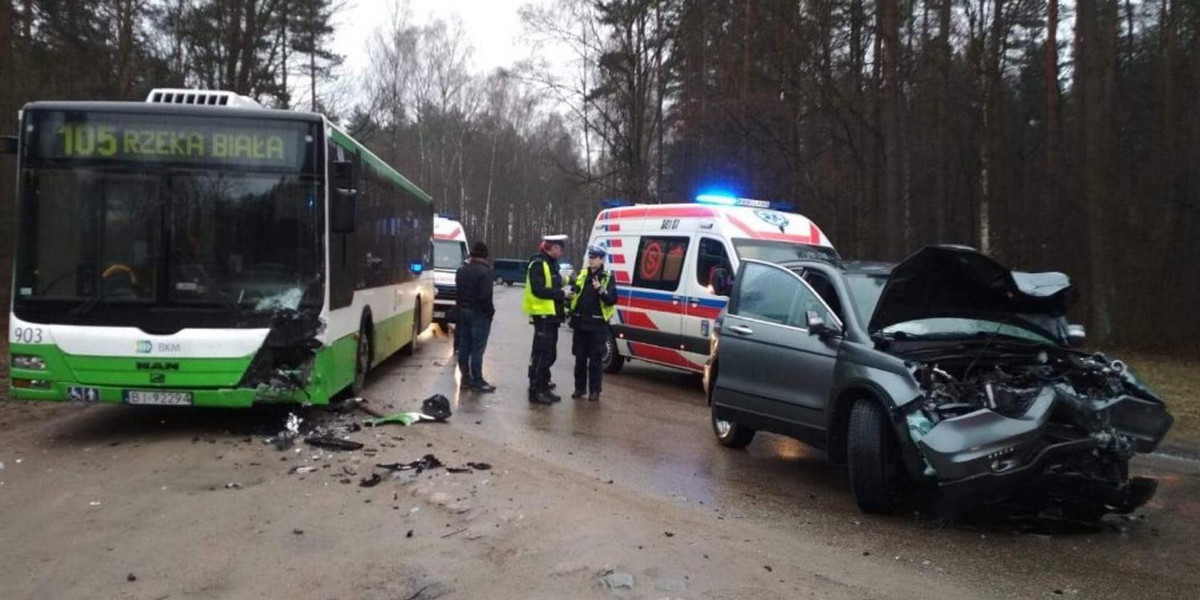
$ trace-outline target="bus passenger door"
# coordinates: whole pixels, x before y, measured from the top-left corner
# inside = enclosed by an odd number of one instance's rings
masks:
[[[688,359],[702,365],[708,360],[709,338],[718,317],[727,303],[727,298],[715,294],[710,286],[713,272],[720,267],[732,274],[732,265],[728,248],[723,240],[710,234],[699,234],[695,241],[694,259],[684,277],[687,283],[685,290],[686,300],[686,311],[682,323],[680,344]]]
[[[627,341],[630,354],[634,357],[680,368],[694,369],[698,368],[680,353],[681,328],[686,306],[684,275],[691,238],[680,236],[645,236],[640,239],[634,261],[631,285],[620,287],[618,305],[621,315],[613,329],[616,336]]]

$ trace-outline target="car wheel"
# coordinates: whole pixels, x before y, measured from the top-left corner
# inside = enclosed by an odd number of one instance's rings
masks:
[[[354,378],[351,384],[351,391],[354,397],[360,396],[365,386],[365,379],[371,365],[372,357],[370,329],[370,325],[369,321],[364,320],[362,324],[358,335],[355,364],[355,371]]]
[[[611,374],[619,372],[622,368],[625,361],[624,357],[620,355],[614,338],[611,333],[607,337],[605,345],[605,353],[602,361],[604,371]]]
[[[710,384],[708,394],[709,398],[711,422],[714,433],[719,444],[726,447],[738,449],[744,448],[752,442],[755,436],[756,430],[736,423],[718,418],[716,414],[716,405],[712,402],[715,385],[715,375],[713,380]]]
[[[413,314],[412,337],[411,342],[402,348],[402,354],[406,356],[411,356],[415,354],[417,350],[419,336],[421,332],[421,320],[422,316],[419,302],[414,308]]]
[[[884,409],[878,402],[870,398],[859,398],[852,408],[848,427],[847,454],[849,477],[856,503],[863,512],[880,514],[892,512],[898,504],[901,472],[900,449]]]

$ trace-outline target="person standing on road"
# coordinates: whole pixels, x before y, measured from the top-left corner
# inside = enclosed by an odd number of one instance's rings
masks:
[[[493,392],[497,389],[483,378],[482,365],[494,314],[492,269],[487,260],[490,252],[484,243],[478,241],[471,249],[468,260],[456,270],[456,280],[458,323],[455,336],[458,347],[458,363],[463,386],[473,391],[487,393]]]
[[[573,399],[580,399],[587,395],[588,401],[599,401],[606,343],[609,335],[609,322],[614,313],[617,300],[616,287],[610,273],[604,269],[606,253],[604,246],[592,245],[588,248],[586,269],[580,272],[572,286],[574,293],[570,306],[571,326],[573,330],[572,351],[575,358]]]
[[[523,310],[529,316],[534,328],[534,334],[528,375],[529,379],[529,402],[537,404],[550,404],[562,400],[552,391],[555,386],[551,381],[550,369],[556,359],[559,327],[565,315],[564,304],[573,297],[563,289],[562,277],[559,272],[558,265],[567,236],[563,235],[548,235],[543,238],[537,254],[531,258],[527,271],[524,293]]]

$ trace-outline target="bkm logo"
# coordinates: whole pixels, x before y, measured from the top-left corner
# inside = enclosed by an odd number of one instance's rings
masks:
[[[152,352],[153,346],[152,342],[148,340],[141,340],[137,342],[137,347],[136,349],[137,353],[141,353],[144,354]]]

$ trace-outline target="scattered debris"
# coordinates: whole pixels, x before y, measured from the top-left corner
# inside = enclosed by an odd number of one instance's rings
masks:
[[[282,451],[291,447],[300,434],[300,425],[302,420],[293,413],[289,413],[285,425],[284,429],[274,436],[266,439],[265,443],[274,445],[278,450]]]
[[[297,466],[289,470],[289,474],[307,474],[312,473],[318,470],[316,467],[308,466]]]
[[[302,529],[296,528],[297,529],[293,529],[292,533],[296,535],[302,535],[306,532]]]
[[[364,421],[364,424],[371,427],[376,427],[389,424],[398,424],[404,426],[409,426],[421,420],[423,416],[421,413],[413,412],[404,412],[400,413],[396,413]]]
[[[406,538],[412,538],[414,533],[414,531],[410,529],[411,530],[408,530],[406,534]]]
[[[467,466],[476,470],[485,471],[491,470],[492,466],[488,463],[476,462],[468,462]]]
[[[449,400],[444,396],[440,394],[436,394],[422,401],[422,410],[423,414],[436,421],[444,421],[452,415]]]
[[[382,477],[377,473],[372,473],[369,477],[365,477],[361,479],[359,483],[360,487],[368,488],[373,487],[377,485],[382,481]]]
[[[101,504],[101,502],[97,501],[91,501],[90,503],[89,501],[89,506],[94,507],[100,506]]]
[[[398,471],[415,470],[418,475],[426,470],[442,467],[443,463],[432,454],[427,454],[419,460],[408,463],[400,463],[376,464],[376,467],[392,471]]]
[[[242,484],[236,482],[232,482],[225,485],[226,490],[227,489],[242,489]]]
[[[666,531],[665,533],[664,531],[664,535],[669,538],[672,537],[674,537],[675,534],[674,533],[670,531]]]
[[[305,437],[305,443],[313,446],[330,450],[341,451],[353,451],[362,449],[364,444],[350,440],[342,439],[329,434]]]
[[[768,565],[764,565],[763,568],[769,573],[773,572],[773,568],[772,567]]]
[[[132,572],[127,575],[126,580],[129,582],[133,582],[137,581],[137,576],[133,573]]]

